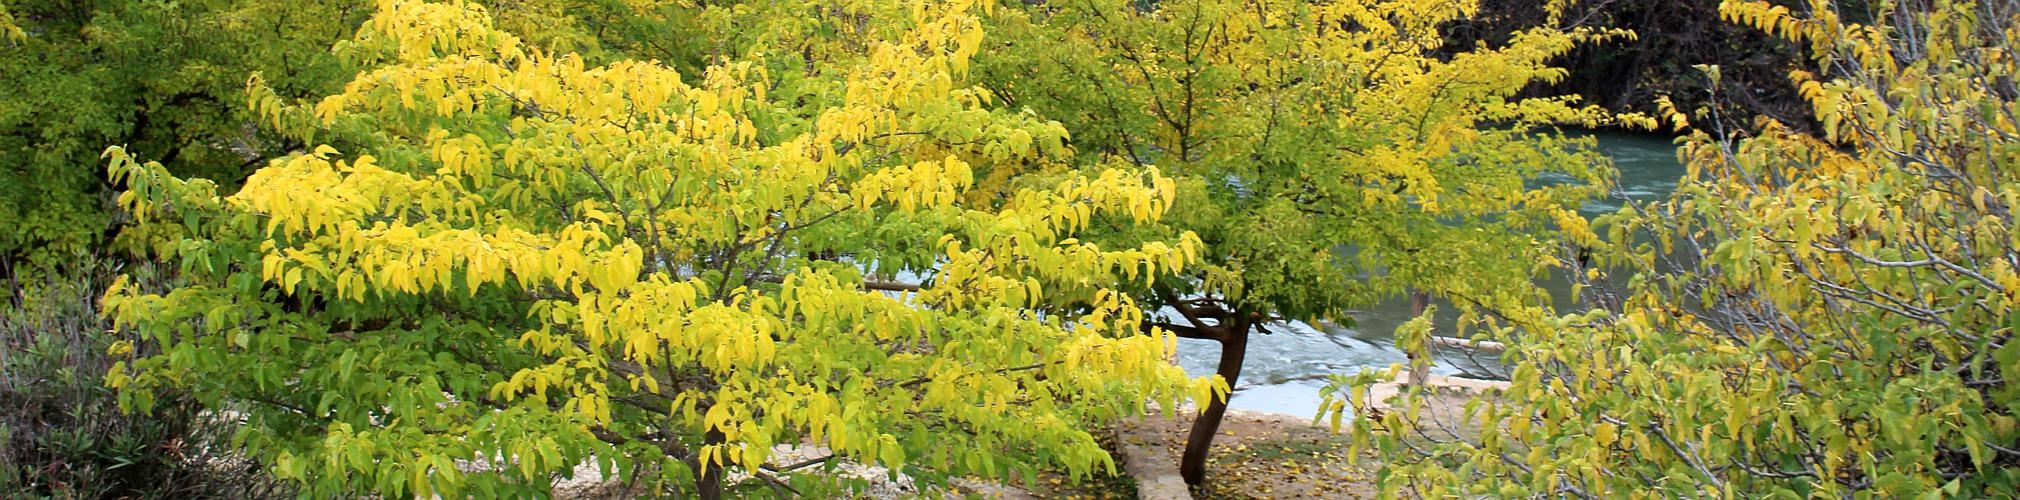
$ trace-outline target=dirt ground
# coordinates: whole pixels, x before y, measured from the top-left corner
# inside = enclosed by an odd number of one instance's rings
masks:
[[[1194,497],[1203,499],[1292,498],[1352,499],[1376,497],[1375,471],[1382,461],[1371,449],[1353,454],[1347,437],[1305,417],[1230,409],[1223,420],[1208,459],[1207,484],[1193,490]],[[1436,389],[1426,403],[1425,424],[1453,429],[1465,436],[1477,436],[1477,426],[1463,420],[1463,408],[1472,395],[1500,391],[1507,383],[1433,376],[1426,383]],[[1174,465],[1178,461],[1194,415],[1189,411],[1181,411],[1168,418],[1156,414],[1125,424],[1118,438],[1150,448]],[[1375,385],[1370,396],[1379,401],[1393,397],[1401,388],[1394,382]]]
[[[1205,499],[1291,498],[1355,499],[1375,497],[1373,469],[1377,464],[1375,456],[1366,452],[1350,461],[1347,438],[1325,427],[1312,425],[1308,420],[1285,415],[1229,410],[1209,453],[1207,484],[1194,491],[1195,497]],[[1179,459],[1192,422],[1192,414],[1180,413],[1171,418],[1149,416],[1125,429],[1120,439],[1141,440],[1175,464]]]

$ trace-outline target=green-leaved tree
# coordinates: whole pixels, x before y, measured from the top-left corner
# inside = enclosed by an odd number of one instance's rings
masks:
[[[248,74],[265,73],[277,93],[296,97],[332,91],[346,76],[327,47],[351,32],[366,14],[365,3],[353,1],[308,2],[302,5],[236,0],[206,0],[171,2],[125,2],[11,0],[0,8],[0,85],[9,94],[0,100],[0,229],[0,252],[17,264],[22,257],[46,265],[101,246],[113,222],[106,201],[109,190],[98,155],[111,143],[159,160],[180,175],[214,179],[232,186],[261,161],[286,149],[290,144],[252,128],[242,95]]]

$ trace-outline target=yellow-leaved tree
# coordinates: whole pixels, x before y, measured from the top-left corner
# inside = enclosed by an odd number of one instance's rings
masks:
[[[1170,309],[1153,323],[1186,337],[1215,340],[1222,346],[1217,373],[1230,384],[1238,380],[1249,336],[1291,320],[1350,319],[1346,312],[1415,290],[1450,301],[1464,312],[1460,325],[1506,341],[1513,333],[1493,312],[1545,304],[1549,296],[1531,280],[1561,266],[1569,243],[1593,239],[1577,209],[1586,201],[1605,195],[1612,184],[1612,164],[1591,149],[1591,142],[1558,133],[1556,126],[1646,125],[1639,116],[1614,116],[1571,97],[1523,98],[1524,88],[1561,79],[1566,72],[1550,63],[1582,43],[1630,34],[1614,31],[1548,27],[1526,30],[1495,46],[1447,47],[1443,28],[1478,13],[1478,2],[1439,0],[1309,2],[1300,0],[1096,0],[1033,5],[991,18],[1002,49],[988,51],[982,66],[998,95],[1065,123],[1083,155],[1161,167],[1177,180],[1180,203],[1166,220],[1087,235],[1084,239],[1126,242],[1191,232],[1206,244],[1202,264],[1138,291],[1149,305]],[[1195,423],[1179,470],[1190,484],[1204,482],[1207,451],[1227,402],[1215,400]],[[1401,348],[1422,351],[1424,335],[1401,335]]]
[[[1512,387],[1433,422],[1422,398],[1405,398],[1405,408],[1356,421],[1356,434],[1389,452],[1382,487],[1387,495],[1608,498],[1632,495],[1739,498],[2013,498],[2020,495],[2020,390],[2010,380],[2019,372],[2020,241],[2011,210],[2020,203],[2020,108],[2014,83],[2020,72],[2020,4],[2000,1],[1801,2],[1795,10],[1776,2],[1737,0],[1720,5],[1723,17],[1804,47],[1817,66],[1790,73],[1822,128],[1812,135],[1763,118],[1754,130],[1727,130],[1720,119],[1686,137],[1681,155],[1690,168],[1672,198],[1600,218],[1595,254],[1607,271],[1632,276],[1624,280],[1584,279],[1587,312],[1561,316],[1531,309],[1517,317],[1525,332],[1511,347]],[[1671,123],[1687,124],[1693,117],[1676,113]]]
[[[592,463],[624,479],[719,496],[726,470],[769,479],[775,445],[813,444],[854,459],[934,474],[1002,474],[1055,463],[1077,475],[1114,465],[1086,430],[1090,421],[1141,411],[1143,401],[1208,396],[1226,387],[1168,365],[1168,333],[1140,334],[1141,307],[1117,287],[1153,280],[1198,262],[1200,242],[1193,235],[1107,248],[1071,239],[1088,225],[1153,221],[1169,208],[1176,187],[1153,168],[1071,167],[1061,125],[992,107],[992,93],[962,82],[983,35],[975,2],[783,2],[700,13],[723,28],[704,72],[683,74],[655,62],[619,61],[598,65],[500,30],[476,4],[388,0],[338,53],[364,69],[339,93],[314,102],[286,102],[254,81],[250,99],[274,131],[315,147],[259,169],[237,193],[221,194],[208,181],[179,179],[114,147],[110,171],[128,189],[118,200],[139,222],[128,233],[180,267],[184,284],[164,292],[117,285],[104,297],[109,315],[132,342],[159,344],[109,374],[125,406],[145,411],[157,391],[173,388],[244,416],[246,450],[313,494],[374,492],[389,496],[535,494],[582,463]],[[1015,183],[977,183],[1006,172],[1024,172]]]

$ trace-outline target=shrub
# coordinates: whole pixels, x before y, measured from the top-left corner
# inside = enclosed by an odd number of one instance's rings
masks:
[[[107,325],[98,317],[97,299],[115,268],[93,261],[66,272],[42,272],[25,287],[9,272],[15,292],[0,310],[0,388],[0,444],[0,492],[59,498],[179,498],[195,496],[268,497],[277,485],[243,460],[232,460],[223,444],[233,425],[203,412],[187,398],[165,397],[150,414],[125,414],[117,408],[114,391],[103,384],[103,376],[118,356],[108,355],[108,347],[127,352],[132,344],[106,333]],[[152,269],[142,268],[136,275],[153,275]]]

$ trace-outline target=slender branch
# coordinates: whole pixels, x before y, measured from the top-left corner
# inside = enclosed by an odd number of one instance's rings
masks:
[[[865,279],[862,283],[863,288],[871,290],[886,291],[897,291],[914,292],[922,290],[922,285],[918,284],[886,280],[869,280]]]
[[[1850,256],[1871,265],[1898,268],[1921,267],[1932,265],[1936,265],[1957,273],[1967,276],[1996,291],[2003,292],[2006,290],[1994,280],[1970,269],[1958,265],[1934,254],[1929,254],[1927,259],[1915,261],[1888,261],[1872,257],[1848,248],[1823,246],[1818,243],[1811,246],[1821,251]]]
[[[772,488],[773,492],[781,497],[785,497],[784,492],[790,492],[792,497],[801,497],[806,495],[794,488],[788,483],[773,475],[763,470],[749,470],[751,475],[764,481]]]
[[[828,462],[836,458],[836,454],[830,453],[830,454],[785,466],[776,466],[769,464],[764,464],[760,465],[761,469],[781,474],[789,473],[796,470]]]
[[[1651,421],[1645,427],[1653,432],[1666,447],[1673,453],[1685,459],[1687,463],[1704,476],[1715,486],[1723,488],[1724,484],[1722,480],[1699,460],[1695,453],[1687,453],[1674,441],[1660,424]],[[1615,421],[1618,426],[1626,423],[1610,418],[1605,419]]]
[[[924,288],[921,284],[889,280],[866,279],[859,284],[863,289],[877,291],[917,292]],[[783,276],[775,275],[764,275],[751,278],[752,281],[778,284],[783,282]]]
[[[1004,374],[1038,369],[1053,363],[1049,362],[1042,362],[1003,368],[987,372],[991,374]],[[922,376],[896,384],[895,387],[908,389],[932,381],[932,377]],[[959,374],[955,378],[957,379],[962,377],[974,374],[975,373]]]
[[[649,440],[667,456],[679,460],[684,460],[690,457],[691,453],[687,448],[672,440]],[[591,434],[599,440],[612,445],[621,446],[639,440],[634,438],[621,435],[601,427],[590,428]]]

